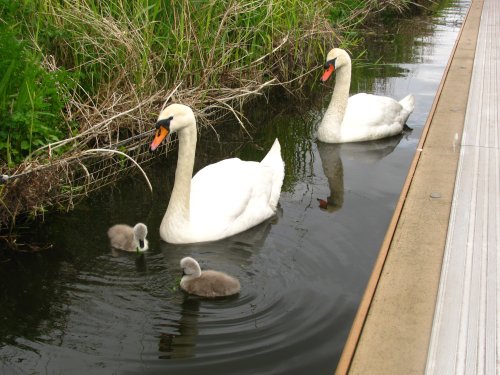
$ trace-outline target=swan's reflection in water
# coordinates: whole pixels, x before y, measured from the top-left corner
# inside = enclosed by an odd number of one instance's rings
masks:
[[[321,161],[323,166],[323,170],[328,182],[330,189],[330,194],[326,199],[318,198],[319,207],[329,212],[334,212],[342,208],[344,201],[344,173],[342,159],[350,159],[359,161],[366,164],[376,163],[391,153],[392,153],[405,134],[401,134],[396,136],[374,141],[353,143],[333,144],[317,142],[317,146]]]

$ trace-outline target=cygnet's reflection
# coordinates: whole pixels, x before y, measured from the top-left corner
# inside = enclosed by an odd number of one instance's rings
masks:
[[[195,357],[195,351],[196,341],[198,334],[198,318],[200,306],[200,298],[186,295],[181,305],[180,318],[178,322],[178,334],[160,333],[160,337],[158,349],[162,354],[158,357],[161,359],[176,359]]]
[[[127,257],[131,258],[133,257],[137,272],[140,274],[144,274],[148,271],[146,259],[145,254],[144,252],[136,253],[126,252],[119,250],[116,249],[112,247],[110,251],[111,251],[111,256],[115,258],[122,257]]]
[[[318,151],[322,162],[324,174],[327,178],[330,189],[330,194],[326,199],[318,198],[319,207],[330,212],[334,212],[342,208],[344,201],[344,176],[342,158],[347,158],[360,161],[368,164],[377,162],[392,153],[403,137],[403,134],[392,137],[368,142],[346,143],[336,144],[317,142]]]

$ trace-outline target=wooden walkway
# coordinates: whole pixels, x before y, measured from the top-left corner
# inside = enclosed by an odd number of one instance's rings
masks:
[[[463,134],[457,175],[437,301],[427,365],[425,374],[497,374],[500,348],[498,338],[500,334],[499,314],[500,260],[498,253],[500,249],[500,138],[499,94],[500,80],[500,0],[485,0],[481,18]]]
[[[337,368],[335,374],[450,374],[500,374],[500,259],[498,255],[500,238],[500,141],[499,88],[500,0],[473,0],[444,74],[402,192]]]

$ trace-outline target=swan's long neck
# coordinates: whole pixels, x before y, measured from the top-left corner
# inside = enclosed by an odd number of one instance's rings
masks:
[[[194,125],[184,128],[178,132],[178,158],[175,176],[175,180],[168,207],[164,218],[172,217],[176,217],[177,224],[184,224],[179,222],[179,218],[188,222],[190,218],[190,197],[191,183],[193,172],[197,139],[196,126]]]
[[[340,137],[340,131],[342,123],[347,106],[349,95],[351,76],[351,64],[346,64],[336,71],[336,80],[331,100],[329,105],[318,128],[318,137],[320,140],[331,141],[336,137]]]

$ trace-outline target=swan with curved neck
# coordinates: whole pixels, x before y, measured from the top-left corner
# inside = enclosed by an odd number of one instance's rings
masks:
[[[331,100],[317,131],[318,140],[328,143],[339,143],[369,141],[393,136],[401,133],[407,120],[414,108],[414,97],[410,94],[398,102],[390,97],[361,93],[349,97],[349,92],[351,80],[351,59],[345,50],[336,47],[328,53],[325,66],[325,71],[321,78],[321,82],[326,82],[332,74],[336,72],[336,80]]]
[[[179,104],[171,104],[161,112],[158,118],[155,137],[150,147],[153,152],[167,136],[174,132],[178,133],[178,158],[174,184],[166,212],[160,226],[160,236],[164,241],[172,243],[192,243],[219,240],[246,230],[264,221],[274,215],[278,202],[284,177],[284,163],[281,156],[281,149],[277,138],[267,154],[261,162],[243,161],[237,158],[226,159],[203,168],[193,177],[193,171],[197,138],[197,130],[195,116],[190,107]]]

